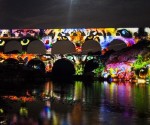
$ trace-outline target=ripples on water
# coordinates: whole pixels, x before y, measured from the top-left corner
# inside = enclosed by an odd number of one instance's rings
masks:
[[[150,85],[141,84],[123,83],[115,83],[99,82],[97,81],[93,83],[87,84],[83,83],[80,81],[76,81],[73,83],[60,83],[60,84],[49,81],[41,85],[38,85],[30,87],[22,87],[18,89],[5,89],[1,89],[0,94],[1,95],[0,102],[0,120],[3,121],[7,120],[9,122],[5,124],[14,125],[12,124],[31,125],[150,125]]]

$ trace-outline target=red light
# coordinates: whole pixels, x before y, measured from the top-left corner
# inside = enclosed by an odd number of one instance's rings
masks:
[[[49,44],[49,40],[46,40],[45,44]]]
[[[82,53],[82,48],[80,47],[76,47],[76,51],[80,53],[81,51]]]

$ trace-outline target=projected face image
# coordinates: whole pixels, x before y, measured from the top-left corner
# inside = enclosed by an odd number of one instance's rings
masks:
[[[13,29],[12,32],[13,36],[18,38],[19,36],[19,38],[22,37],[37,37],[40,31],[40,29]]]
[[[11,34],[9,29],[0,29],[0,38],[7,38],[11,37]]]

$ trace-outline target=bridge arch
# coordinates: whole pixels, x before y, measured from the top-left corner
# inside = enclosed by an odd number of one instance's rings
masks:
[[[42,41],[38,40],[34,40],[30,42],[27,47],[27,53],[38,54],[46,54],[46,51],[45,46]]]
[[[8,41],[4,47],[4,53],[21,53],[22,51],[22,45],[17,41]]]
[[[61,41],[57,41],[57,42],[53,44],[52,49],[52,54],[64,54],[75,53],[75,46],[72,42],[63,40]]]
[[[108,47],[109,50],[119,51],[120,50],[127,47],[127,43],[124,41],[119,39],[115,39],[111,41]]]
[[[36,58],[35,58],[33,59],[32,59],[28,62],[27,67],[40,71],[45,72],[45,66],[44,62]]]
[[[11,58],[9,58],[5,60],[4,59],[3,64],[13,65],[15,65],[19,64],[19,61],[17,59]]]
[[[84,42],[82,46],[82,54],[88,54],[90,52],[94,53],[100,51],[101,51],[101,47],[99,43],[93,40],[88,40]]]
[[[52,70],[52,74],[57,77],[57,76],[62,77],[64,77],[73,76],[71,75],[75,74],[75,68],[73,62],[68,59],[64,58],[57,60],[54,64]]]
[[[84,74],[91,73],[92,73],[93,70],[99,67],[99,63],[97,59],[90,59],[92,60],[88,60],[85,65],[84,68]]]

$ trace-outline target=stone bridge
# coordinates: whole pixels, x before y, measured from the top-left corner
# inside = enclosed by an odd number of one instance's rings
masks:
[[[0,32],[0,63],[9,63],[13,61],[17,63],[23,64],[31,67],[36,69],[40,69],[43,65],[45,71],[51,71],[56,62],[60,60],[66,61],[68,65],[72,63],[74,67],[77,74],[82,74],[89,63],[93,63],[93,69],[94,67],[94,63],[98,64],[100,68],[102,65],[100,55],[102,55],[109,50],[113,50],[117,51],[122,49],[126,47],[129,47],[141,40],[144,39],[150,40],[150,28],[146,27],[147,28],[91,28],[85,29],[87,28],[65,29],[1,29]],[[89,68],[85,70],[93,70]],[[88,54],[92,52],[92,55]]]

